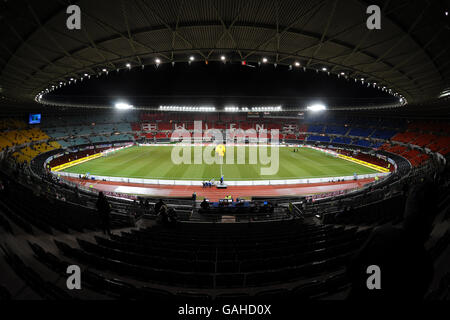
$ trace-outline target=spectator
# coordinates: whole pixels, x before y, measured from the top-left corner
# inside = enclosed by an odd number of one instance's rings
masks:
[[[203,211],[208,211],[209,209],[210,204],[209,203],[205,197],[204,199],[201,203],[200,206]]]
[[[178,220],[178,217],[174,208],[169,208],[167,214],[168,224],[172,226],[176,224]]]
[[[192,199],[194,203],[195,202],[197,197],[196,193],[195,191],[192,195]]]
[[[155,209],[155,213],[157,216],[160,212],[161,207],[164,205],[165,205],[163,201],[161,200],[163,199],[159,199],[159,201],[155,204],[154,211]]]
[[[150,208],[150,204],[148,199],[145,199],[144,203],[144,207],[145,211],[148,211]]]
[[[386,226],[375,229],[372,234],[352,261],[347,271],[352,284],[352,289],[349,296],[350,299],[373,299],[377,300],[394,301],[401,299],[406,301],[422,299],[433,277],[433,265],[432,260],[424,245],[432,230],[432,222],[437,212],[436,201],[437,189],[429,182],[412,189],[407,201],[405,209],[405,218],[402,227]],[[366,282],[368,278],[367,268],[372,265],[380,267],[381,277],[381,290],[368,290]]]
[[[103,192],[99,192],[98,199],[96,205],[99,214],[101,225],[103,232],[109,236],[111,235],[110,224],[110,214],[111,208],[109,203]]]
[[[169,223],[168,209],[167,205],[163,204],[160,208],[159,210],[158,217],[158,221],[164,225],[168,225]]]

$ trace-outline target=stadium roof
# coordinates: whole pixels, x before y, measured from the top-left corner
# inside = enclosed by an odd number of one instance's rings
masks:
[[[101,73],[103,69],[112,70],[151,64],[158,58],[162,63],[188,61],[191,54],[198,60],[219,60],[222,54],[233,60],[255,62],[265,57],[272,63],[293,65],[297,62],[306,67],[341,73],[389,88],[407,98],[409,102],[436,99],[443,90],[449,87],[450,72],[449,45],[450,32],[445,14],[445,1],[421,1],[421,5],[409,0],[364,1],[234,0],[92,0],[67,1],[60,0],[3,0],[0,4],[0,94],[21,101],[31,101],[42,90],[70,79]],[[366,10],[369,4],[378,4],[382,9],[382,30],[368,30]],[[67,8],[71,3],[81,7],[81,30],[69,30],[66,26]]]

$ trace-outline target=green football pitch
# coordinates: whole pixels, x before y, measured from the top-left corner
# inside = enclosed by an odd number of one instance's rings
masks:
[[[172,146],[161,146],[155,147],[136,146],[120,150],[107,156],[88,161],[64,170],[71,173],[115,177],[154,179],[195,180],[201,180],[220,179],[221,169],[221,164],[194,164],[194,147],[191,147],[191,164],[176,164],[172,162]],[[250,148],[245,146],[245,164],[237,164],[237,151],[234,152],[234,164],[222,164],[222,171],[226,180],[267,180],[290,179],[304,179],[330,177],[351,176],[355,173],[360,174],[370,174],[378,172],[373,169],[308,148],[298,148],[299,152],[293,152],[293,148],[283,147],[279,148],[279,161],[278,172],[273,175],[261,175],[261,168],[268,168],[270,165],[254,164],[249,164]],[[272,150],[268,149],[268,154],[271,155]],[[231,151],[227,148],[227,153]]]

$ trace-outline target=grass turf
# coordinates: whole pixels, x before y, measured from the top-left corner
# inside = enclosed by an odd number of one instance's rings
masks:
[[[215,164],[174,164],[171,159],[172,147],[167,146],[153,147],[140,147],[136,146],[118,151],[108,156],[95,159],[63,170],[65,172],[103,176],[154,179],[197,180],[209,180],[213,178],[217,180],[220,178],[220,164]],[[370,168],[325,154],[325,153],[308,148],[299,148],[299,152],[293,152],[293,148],[279,148],[279,171],[274,175],[261,175],[260,167],[269,167],[258,164],[249,164],[249,147],[246,147],[245,164],[236,164],[237,156],[235,151],[235,164],[223,164],[223,174],[226,180],[257,180],[300,179],[331,177],[350,176],[354,174],[369,174],[378,172]],[[191,157],[193,163],[193,151]]]

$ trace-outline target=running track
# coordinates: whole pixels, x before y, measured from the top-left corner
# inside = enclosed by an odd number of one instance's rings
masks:
[[[217,189],[214,187],[205,189],[200,186],[179,186],[138,184],[98,181],[89,181],[72,178],[65,178],[71,181],[87,187],[91,186],[96,189],[102,191],[157,197],[190,197],[194,191],[199,199],[205,197],[213,201],[217,201],[227,195],[231,195],[233,198],[240,197],[263,196],[269,197],[278,196],[301,196],[359,188],[375,180],[372,178],[355,181],[349,181],[330,183],[306,184],[267,186],[233,186],[226,189]]]

